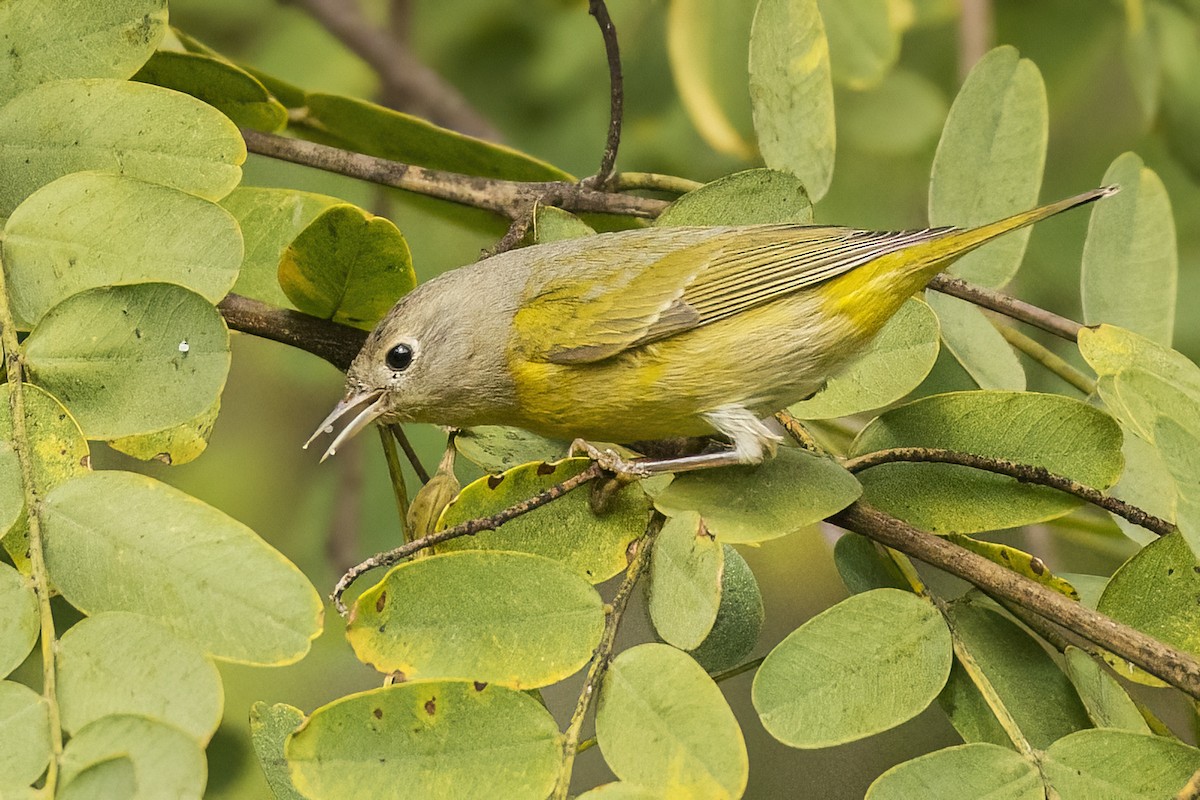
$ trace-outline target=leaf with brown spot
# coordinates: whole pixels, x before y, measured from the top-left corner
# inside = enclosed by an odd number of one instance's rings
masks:
[[[1041,559],[1011,546],[981,540],[963,534],[951,533],[943,537],[950,541],[1047,587],[1074,600],[1079,600],[1079,593],[1070,582],[1053,574]]]

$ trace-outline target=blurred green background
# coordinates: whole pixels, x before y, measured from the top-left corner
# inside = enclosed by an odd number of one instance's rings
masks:
[[[235,334],[233,367],[209,450],[195,463],[173,468],[138,464],[97,445],[96,465],[141,469],[175,484],[244,521],[298,564],[324,593],[346,566],[398,542],[398,522],[377,437],[362,435],[324,465],[299,447],[341,393],[341,376],[318,358],[274,344]],[[581,176],[595,170],[603,145],[610,96],[602,43],[584,2],[552,0],[416,0],[411,5],[411,46],[422,59],[446,77],[503,133],[506,142]],[[1012,44],[1039,66],[1047,83],[1051,125],[1043,201],[1097,186],[1108,164],[1123,151],[1134,150],[1162,177],[1171,194],[1179,234],[1181,298],[1195,297],[1200,279],[1200,188],[1172,157],[1140,109],[1121,56],[1125,22],[1122,3],[1097,0],[996,0],[994,44]],[[864,94],[837,89],[838,153],[832,188],[816,209],[817,221],[885,229],[926,225],[928,175],[942,121],[959,83],[959,45],[954,3],[923,0],[910,4],[923,23],[905,34],[900,57],[901,81]],[[609,8],[620,35],[626,82],[625,129],[618,167],[708,180],[754,163],[714,152],[693,128],[678,98],[666,50],[666,1],[612,0]],[[171,22],[232,58],[310,89],[374,98],[379,87],[372,71],[303,12],[271,0],[171,0]],[[326,631],[303,662],[277,670],[221,665],[226,687],[225,721],[209,749],[209,798],[269,797],[249,744],[246,713],[254,700],[291,703],[307,711],[344,694],[378,685],[379,676],[355,660],[340,633],[341,621],[330,611]],[[749,705],[749,673],[724,685],[744,729],[752,758],[748,797],[856,798],[889,765],[959,740],[936,706],[905,726],[853,745],[812,752],[792,751],[766,736]],[[294,187],[333,195],[392,217],[409,240],[420,280],[472,260],[504,230],[501,224],[489,235],[467,228],[419,203],[354,181],[252,156],[246,167],[245,184]],[[758,653],[765,652],[800,623],[846,595],[832,564],[833,531],[817,530],[743,550],[763,589],[768,618]],[[1087,214],[1077,212],[1037,226],[1013,293],[1069,316],[1079,317],[1078,275]],[[1070,528],[1025,531],[1020,539],[1058,571],[1109,572],[1132,550],[1107,521],[1092,516]],[[744,53],[752,1],[695,3],[712,11],[723,49]],[[1194,358],[1200,353],[1200,322],[1181,301],[1176,347]],[[431,426],[412,426],[411,433],[427,465],[434,465],[445,437]],[[575,787],[592,786],[607,774],[594,748],[579,757]],[[749,117],[745,78],[734,69],[727,88],[743,126]],[[551,710],[566,719],[578,680],[545,691]],[[954,365],[941,363],[929,386],[953,385],[963,377]],[[1030,387],[1058,389],[1044,373],[1030,368]],[[387,2],[370,0],[363,5],[378,21],[386,18]],[[633,615],[625,637],[647,637],[648,629]]]

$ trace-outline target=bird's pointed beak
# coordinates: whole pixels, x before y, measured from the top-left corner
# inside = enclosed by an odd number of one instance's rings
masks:
[[[321,458],[321,462],[334,454],[343,442],[351,438],[381,415],[383,411],[382,404],[383,390],[375,389],[348,396],[340,401],[304,445],[305,450],[317,437],[334,431],[334,424],[352,411],[361,407],[358,414],[349,421],[335,437]]]

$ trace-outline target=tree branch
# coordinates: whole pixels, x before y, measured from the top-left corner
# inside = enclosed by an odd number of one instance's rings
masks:
[[[499,132],[491,123],[472,107],[458,89],[416,58],[409,49],[382,29],[375,27],[363,14],[356,0],[281,0],[305,11],[365,62],[378,74],[383,85],[383,97],[386,105],[430,120],[438,124],[465,134],[494,141],[503,139]]]
[[[668,205],[664,200],[608,193],[565,181],[523,182],[479,177],[420,167],[297,139],[243,129],[242,135],[250,152],[275,158],[492,212],[510,220],[517,219],[535,200],[573,212],[587,212],[649,218],[655,217]]]
[[[1084,325],[1006,294],[974,285],[943,273],[936,276],[929,282],[928,287],[940,292],[959,298],[1009,317],[1029,324],[1073,342],[1077,341],[1078,333]]]
[[[292,346],[319,356],[342,371],[346,371],[366,340],[367,332],[288,309],[282,309],[236,294],[229,294],[217,305],[229,328]]]
[[[604,0],[589,0],[589,12],[597,21],[603,38],[610,77],[610,118],[606,144],[598,173],[583,182],[590,187],[595,188],[604,187],[613,175],[621,136],[623,115],[623,79],[617,34]]]
[[[1167,535],[1177,530],[1175,525],[1121,500],[1104,494],[1098,490],[1038,466],[940,448],[902,447],[882,450],[846,460],[841,465],[854,474],[883,464],[900,462],[919,463],[941,463],[959,465],[1012,477],[1021,482],[1046,486],[1072,495],[1112,513],[1161,536]]]
[[[1018,574],[932,534],[922,531],[859,500],[828,520],[834,524],[865,536],[963,579],[988,593],[1005,599],[1049,619],[1167,682],[1194,698],[1200,699],[1200,661]]]

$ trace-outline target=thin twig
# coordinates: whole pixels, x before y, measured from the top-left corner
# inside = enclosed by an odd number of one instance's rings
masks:
[[[648,190],[665,192],[678,195],[682,195],[702,187],[702,183],[688,179],[671,175],[641,172],[619,172],[612,175],[608,184],[609,188],[615,191]]]
[[[714,682],[719,683],[744,673],[759,668],[765,659],[765,656],[760,656],[724,671],[713,674],[711,677]]]
[[[389,566],[442,542],[496,528],[517,517],[539,508],[602,474],[603,470],[598,464],[593,464],[581,472],[537,494],[487,517],[469,520],[447,529],[422,537],[397,548],[379,553],[349,569],[337,583],[331,597],[339,614],[346,617],[347,609],[342,600],[343,593],[362,575],[373,569]]]
[[[1170,684],[1196,699],[1200,699],[1200,661],[1143,633],[1116,621],[1029,579],[935,535],[920,530],[861,501],[857,502],[829,518],[830,522],[865,536],[963,579],[993,595],[1001,597],[1033,611],[1085,638]]]
[[[610,662],[617,632],[624,612],[635,585],[649,566],[649,557],[655,540],[666,518],[657,511],[651,517],[644,534],[636,544],[637,550],[627,568],[625,577],[613,598],[601,637],[592,659],[568,727],[564,735],[562,748],[563,759],[556,785],[551,795],[552,800],[567,800],[574,760],[579,750],[580,735],[586,714],[596,695]]]
[[[1096,381],[1091,378],[1043,345],[1012,326],[993,321],[993,325],[1008,343],[1085,395],[1090,395],[1096,391]]]
[[[803,423],[788,410],[784,409],[775,414],[775,418],[796,443],[803,448],[824,455],[825,451],[809,431],[804,427]]]
[[[502,140],[499,131],[468,102],[458,89],[416,58],[411,51],[383,29],[375,27],[364,15],[356,0],[283,0],[304,10],[352,51],[363,59],[381,78],[385,103],[391,107],[426,118],[438,124],[475,137],[496,141]]]
[[[409,523],[409,498],[407,489],[396,448],[397,438],[393,435],[399,424],[387,424],[377,426],[398,512],[403,542],[408,543],[414,540],[413,532]]]
[[[217,306],[229,328],[292,346],[322,358],[345,372],[361,348],[367,336],[365,331],[308,315],[298,311],[278,308],[265,303],[235,294],[228,294]]]
[[[1078,332],[1084,325],[1006,294],[974,285],[945,274],[939,274],[928,283],[929,288],[961,299],[1031,325],[1071,341],[1077,341]]]
[[[1021,482],[1045,486],[1072,495],[1112,513],[1161,536],[1170,534],[1176,530],[1175,525],[1121,500],[1104,494],[1098,490],[1038,466],[940,448],[903,447],[882,450],[845,460],[842,465],[850,472],[855,473],[884,464],[901,462],[954,464],[1008,476]]]
[[[964,80],[971,69],[990,49],[993,38],[992,0],[962,0],[959,24],[958,68],[960,81]]]
[[[601,188],[605,186],[613,174],[621,137],[624,99],[623,92],[623,79],[617,33],[604,0],[589,0],[589,12],[597,21],[603,38],[610,77],[610,119],[605,148],[598,173],[583,182],[591,188]]]
[[[483,252],[480,258],[487,258],[516,248],[533,228],[538,203],[536,199],[527,211],[513,220],[503,237],[494,245]]]
[[[664,200],[604,192],[566,181],[522,182],[481,177],[425,168],[297,139],[243,129],[242,135],[250,152],[275,158],[492,212],[510,220],[518,218],[535,200],[573,212],[587,212],[649,218],[656,217],[667,204]]]
[[[404,431],[401,425],[396,424],[389,426],[392,434],[400,445],[416,475],[423,484],[429,482],[430,478],[430,474],[423,465],[419,457]]]

